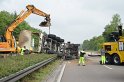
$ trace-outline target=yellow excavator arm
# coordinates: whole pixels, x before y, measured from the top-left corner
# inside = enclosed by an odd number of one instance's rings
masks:
[[[22,11],[18,16],[11,24],[11,25],[7,27],[5,35],[6,41],[11,45],[9,46],[14,47],[14,41],[12,33],[17,26],[25,20],[23,19],[26,19],[31,13],[41,16],[45,17],[45,20],[47,23],[50,23],[50,15],[45,13],[42,11],[36,8],[32,5],[28,5],[26,6],[27,10],[26,11]],[[51,24],[49,24],[49,25],[50,25]]]

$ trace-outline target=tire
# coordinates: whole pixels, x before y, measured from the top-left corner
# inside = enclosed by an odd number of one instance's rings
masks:
[[[58,43],[60,41],[60,37],[56,37],[55,41],[56,40]]]
[[[113,56],[113,61],[115,65],[120,65],[120,58],[117,54]]]
[[[48,37],[49,38],[55,39],[56,37],[57,36],[53,34],[49,34]]]
[[[64,42],[64,39],[60,39],[60,42]]]
[[[47,42],[51,42],[51,39],[47,38],[46,40]]]
[[[108,64],[112,64],[112,59],[110,55],[108,54],[106,54],[105,57],[106,62],[104,63]]]

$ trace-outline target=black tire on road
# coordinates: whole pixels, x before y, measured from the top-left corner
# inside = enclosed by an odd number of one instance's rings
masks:
[[[119,55],[115,54],[113,57],[113,61],[115,65],[120,65],[120,59]]]
[[[108,64],[112,64],[112,59],[110,55],[108,54],[106,54],[105,57],[106,62],[104,63]]]

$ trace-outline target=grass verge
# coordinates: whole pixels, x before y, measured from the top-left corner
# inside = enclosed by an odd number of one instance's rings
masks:
[[[18,82],[43,82],[48,76],[49,75],[53,72],[53,71],[61,62],[61,60],[55,60],[55,61],[51,63],[46,66],[44,66],[44,67],[39,69],[32,73],[19,80]]]
[[[42,61],[50,58],[56,56],[56,55],[41,54],[29,54],[31,55],[26,55],[22,56],[18,55],[20,56],[10,56],[6,58],[0,58],[0,78],[4,77],[17,72],[24,69],[25,68],[26,68],[33,65]]]

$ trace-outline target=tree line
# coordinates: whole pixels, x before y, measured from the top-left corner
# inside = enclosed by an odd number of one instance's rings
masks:
[[[120,15],[118,14],[116,14],[112,16],[112,19],[109,24],[105,25],[104,30],[102,33],[102,35],[96,36],[95,36],[92,38],[88,40],[88,39],[83,41],[82,47],[84,50],[88,50],[99,51],[102,45],[102,43],[107,42],[108,42],[110,38],[109,37],[110,33],[114,31],[118,31],[118,27],[117,29],[118,25],[122,24],[121,21]]]
[[[0,11],[0,35],[4,35],[6,31],[6,29],[10,24],[11,26],[11,24],[16,18],[18,16],[16,12],[12,13],[10,13],[6,11]],[[40,30],[30,26],[26,21],[23,21],[22,23],[18,25],[16,29],[14,30],[13,34],[17,41],[19,39],[19,35],[22,30],[30,30],[32,32],[43,32]],[[33,38],[35,38],[35,46],[38,46],[38,36],[34,35],[33,34]]]

